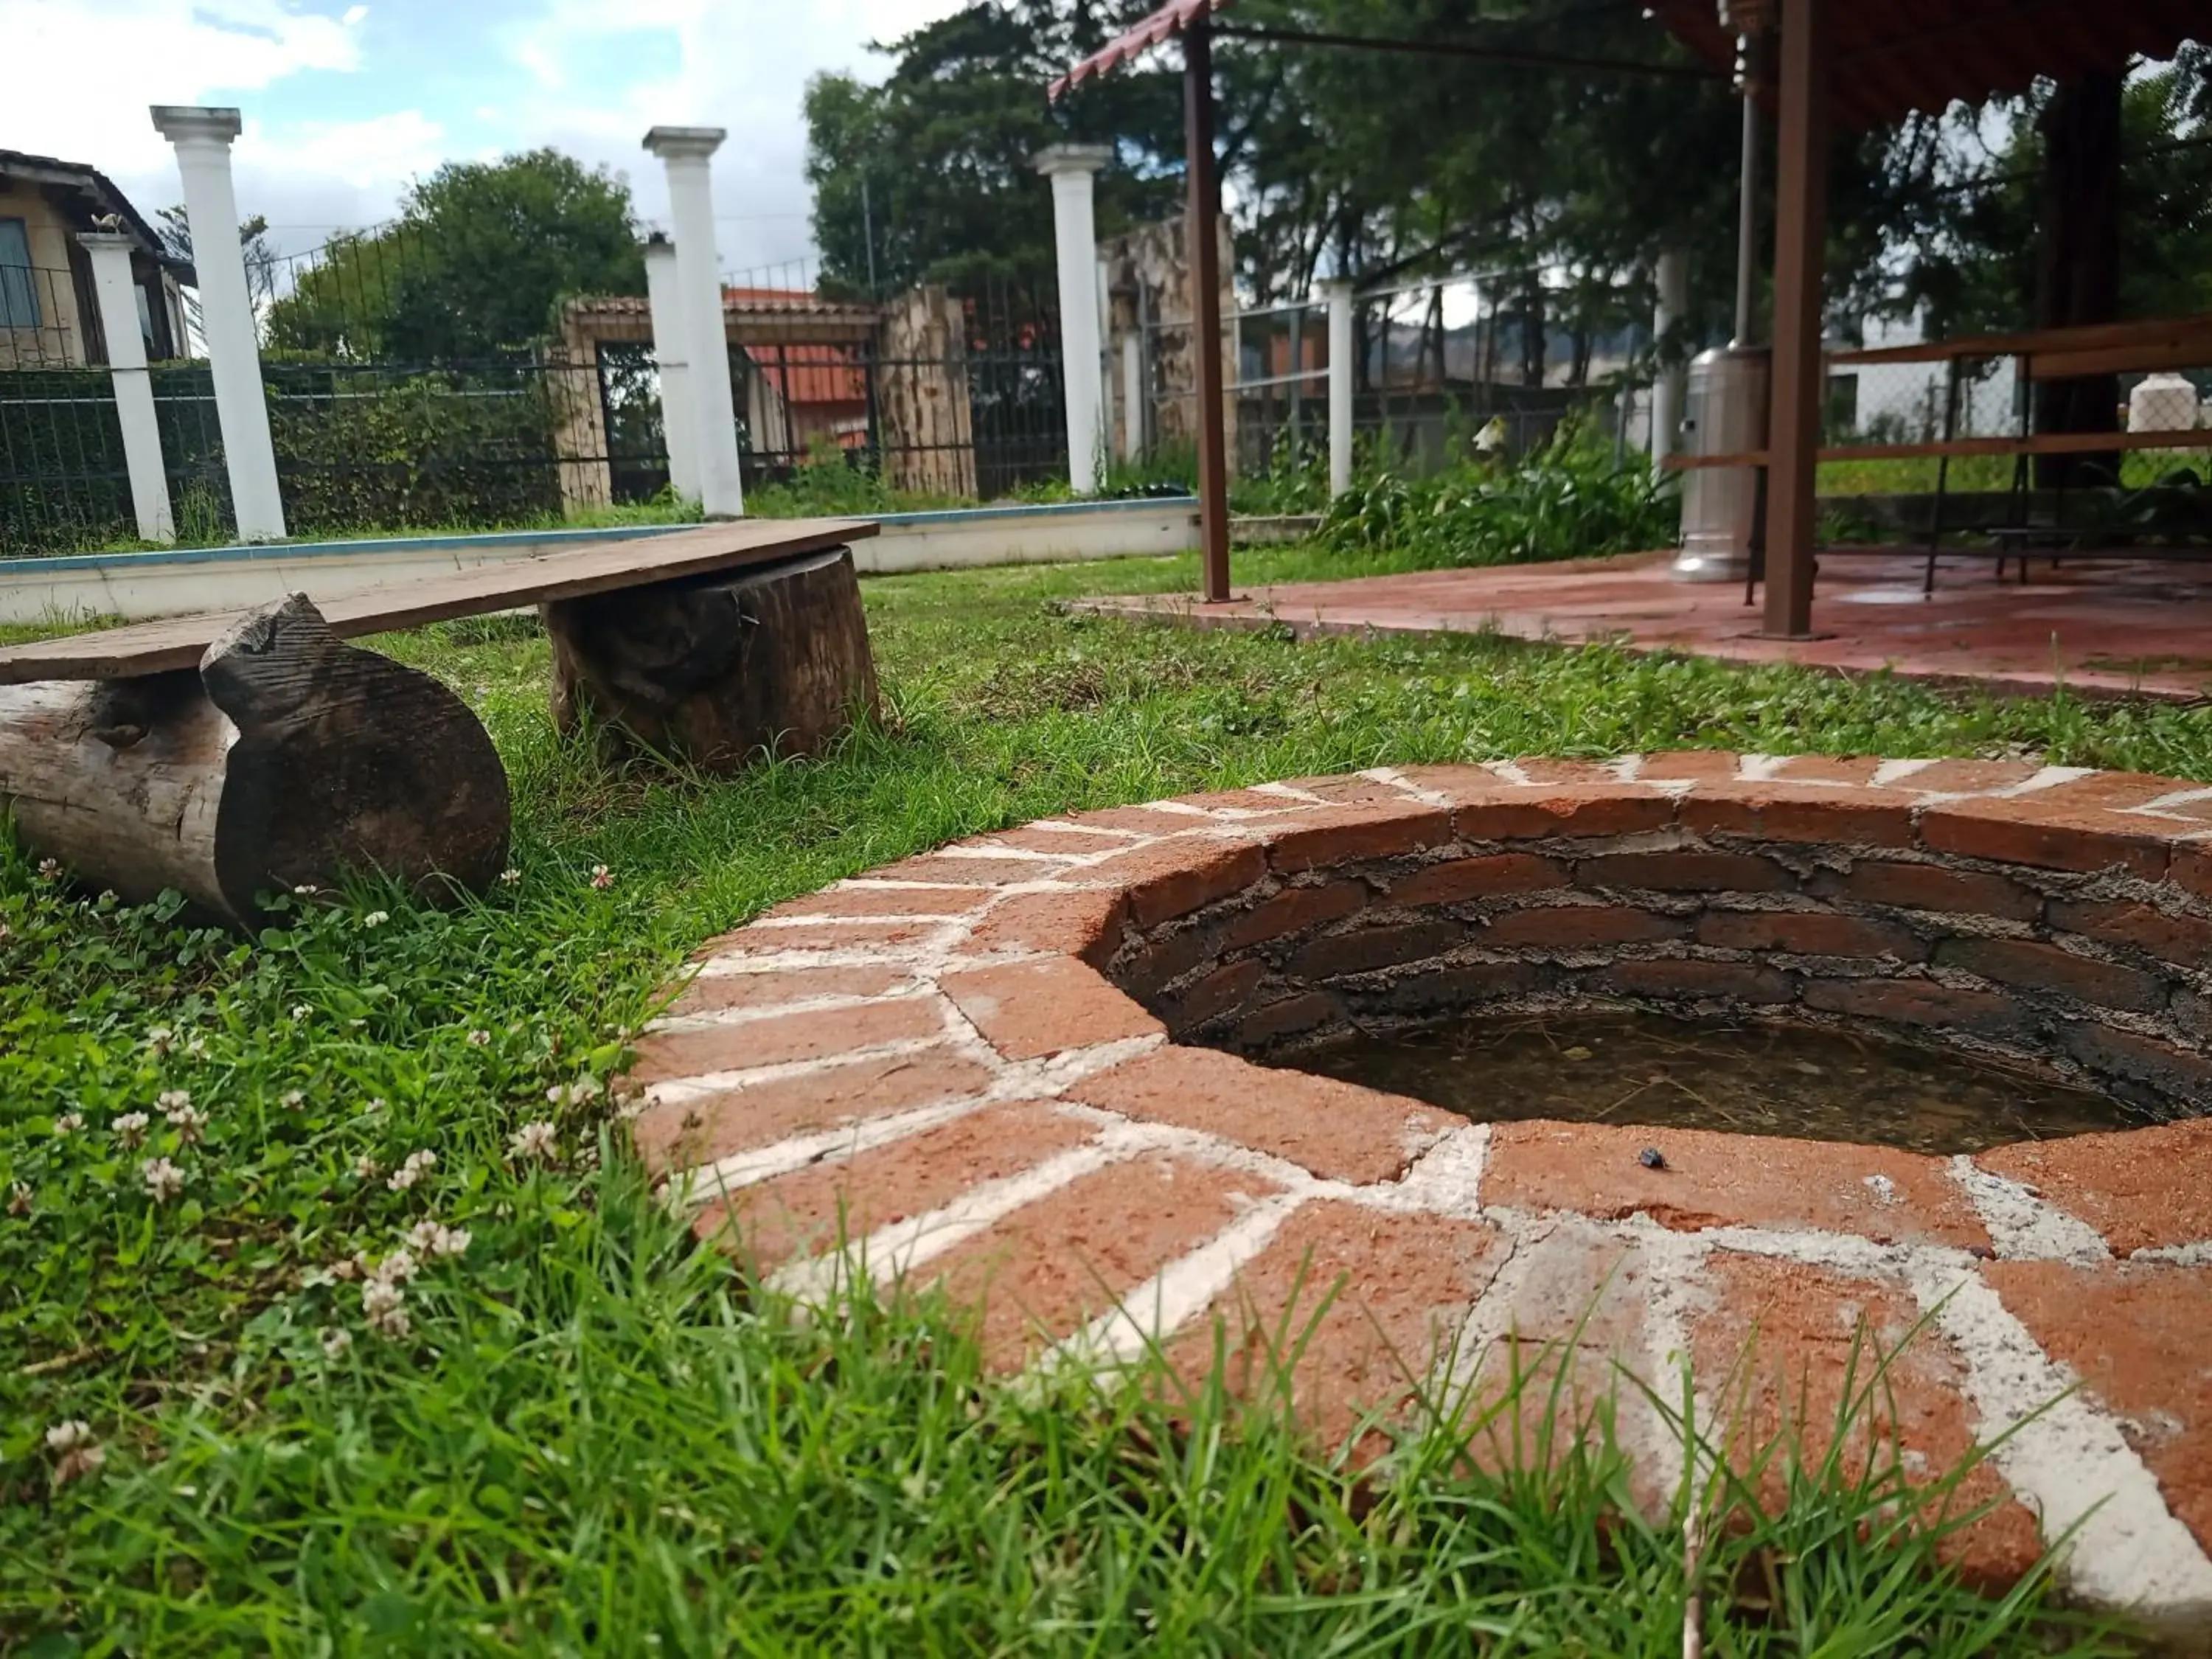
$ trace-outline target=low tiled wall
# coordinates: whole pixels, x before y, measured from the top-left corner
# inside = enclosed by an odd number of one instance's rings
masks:
[[[694,975],[641,1047],[636,1145],[705,1234],[726,1234],[783,1289],[818,1297],[851,1272],[945,1283],[980,1304],[987,1346],[1006,1368],[1126,1357],[1157,1342],[1187,1369],[1211,1364],[1218,1319],[1233,1358],[1340,1282],[1303,1354],[1297,1401],[1322,1435],[1454,1379],[1481,1395],[1508,1352],[1548,1340],[1661,1383],[1686,1363],[1705,1389],[1726,1378],[1754,1335],[1765,1417],[1829,1415],[1859,1324],[1889,1343],[1926,1321],[1893,1371],[1896,1432],[1931,1470],[1993,1444],[1967,1495],[1999,1500],[1966,1540],[1970,1569],[2000,1582],[2070,1526],[2069,1586],[2183,1624],[2212,1619],[2212,1395],[2203,1334],[2212,1311],[2212,1126],[2203,1002],[2212,975],[2212,787],[2014,763],[1794,759],[1697,753],[1594,763],[1540,762],[1384,770],[1073,816],[975,839],[799,899],[704,948]],[[1663,1170],[1638,1162],[1649,1131],[1540,1123],[1472,1124],[1414,1102],[1220,1053],[1309,1041],[1339,1027],[1597,997],[1900,1026],[2084,1075],[2168,1124],[1944,1159],[1865,1146],[1668,1131]],[[1621,1414],[1654,1486],[1667,1475],[1668,1438],[1631,1397]]]

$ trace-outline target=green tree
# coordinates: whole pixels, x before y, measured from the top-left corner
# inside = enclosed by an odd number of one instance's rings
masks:
[[[562,303],[580,295],[641,295],[645,285],[637,224],[628,186],[619,176],[548,148],[489,162],[450,162],[409,189],[398,219],[379,230],[337,237],[269,312],[270,343],[276,348],[356,358],[385,357],[423,363],[504,358],[526,352],[554,330]]]
[[[817,76],[806,88],[807,175],[814,191],[813,228],[827,283],[853,292],[866,290],[872,266],[878,291],[888,294],[927,279],[969,291],[994,278],[1036,278],[1053,268],[1052,216],[1048,187],[1030,166],[1036,152],[1058,141],[1110,143],[1116,155],[1099,180],[1097,212],[1101,235],[1172,212],[1179,198],[1180,77],[1145,65],[1080,88],[1055,106],[1044,97],[1047,81],[1150,8],[1141,1],[985,0],[880,48],[896,61],[885,82],[873,87],[842,74]]]

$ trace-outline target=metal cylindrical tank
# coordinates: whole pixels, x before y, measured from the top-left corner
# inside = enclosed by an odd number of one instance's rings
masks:
[[[1682,452],[1692,456],[1712,456],[1758,451],[1765,444],[1770,355],[1766,348],[1732,346],[1707,349],[1688,365],[1687,414],[1682,424]],[[1749,467],[1692,469],[1683,473],[1680,552],[1671,569],[1678,580],[1741,582],[1747,574],[1756,506],[1756,471]]]

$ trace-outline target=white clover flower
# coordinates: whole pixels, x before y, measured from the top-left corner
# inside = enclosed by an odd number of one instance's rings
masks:
[[[57,859],[47,857],[41,860],[37,867],[38,875],[43,880],[50,882],[58,879],[62,872],[62,866]]]
[[[404,1283],[414,1277],[417,1270],[417,1264],[410,1250],[404,1249],[393,1252],[380,1263],[371,1276],[374,1279],[388,1284]]]
[[[206,1039],[200,1036],[194,1036],[186,1041],[184,1046],[184,1052],[190,1057],[204,1057],[207,1051]]]
[[[158,1109],[167,1113],[191,1106],[191,1097],[188,1091],[177,1089],[162,1091],[158,1097],[155,1103]]]
[[[293,1005],[289,1010],[289,1018],[295,1021],[305,1020],[313,1012],[310,1006],[303,1003]]]
[[[80,1111],[72,1110],[59,1115],[53,1121],[53,1133],[58,1137],[65,1137],[81,1131],[84,1127],[85,1119]]]
[[[465,1041],[469,1045],[481,1048],[488,1046],[492,1040],[490,1031],[481,1029],[471,1030],[466,1035]]]
[[[536,1121],[525,1125],[510,1138],[510,1148],[517,1157],[551,1160],[557,1150],[557,1138],[555,1126],[548,1121]]]
[[[113,1120],[112,1128],[118,1142],[126,1148],[135,1147],[142,1143],[150,1121],[149,1115],[142,1111],[133,1111],[120,1115]]]
[[[472,1236],[467,1230],[450,1228],[431,1218],[416,1223],[406,1236],[408,1249],[418,1255],[446,1257],[462,1255],[466,1249]]]
[[[164,1202],[178,1195],[185,1183],[185,1173],[167,1158],[157,1157],[143,1162],[140,1173],[148,1192],[156,1203]]]
[[[609,867],[602,864],[592,866],[590,885],[595,890],[605,890],[614,885],[614,877]]]
[[[283,1109],[292,1111],[297,1111],[302,1109],[304,1103],[304,1092],[299,1090],[291,1090],[280,1096],[278,1103]]]
[[[363,927],[372,929],[386,924],[390,919],[388,912],[381,910],[374,910],[368,913],[362,917],[362,924]]]
[[[397,1337],[409,1334],[410,1320],[404,1304],[404,1291],[396,1283],[382,1279],[372,1279],[362,1285],[362,1307],[369,1327],[386,1335]]]
[[[88,1424],[82,1419],[64,1419],[52,1425],[45,1431],[45,1443],[49,1449],[58,1452],[66,1452],[92,1443],[92,1431]]]
[[[59,1422],[46,1430],[45,1442],[49,1449],[58,1454],[52,1478],[57,1487],[89,1474],[105,1463],[106,1449],[94,1440],[89,1425],[79,1419]]]
[[[296,896],[313,896],[319,890],[314,884],[307,883],[295,884],[291,891]]]
[[[342,1328],[333,1328],[324,1332],[320,1340],[322,1350],[326,1358],[334,1362],[339,1360],[349,1351],[352,1341],[350,1333]]]
[[[552,1085],[546,1092],[547,1101],[556,1107],[581,1105],[595,1097],[600,1088],[597,1079],[586,1073],[570,1084]]]
[[[519,884],[521,878],[521,872],[519,868],[510,867],[502,872],[499,878],[503,884],[512,885]]]
[[[33,1200],[33,1189],[25,1182],[16,1182],[11,1185],[9,1206],[10,1215],[19,1218],[27,1216],[31,1212]]]
[[[354,1165],[354,1173],[357,1179],[364,1181],[374,1178],[380,1170],[377,1161],[371,1154],[362,1153],[356,1158]]]
[[[392,1191],[404,1191],[415,1185],[424,1173],[435,1166],[437,1160],[435,1153],[425,1149],[410,1153],[401,1166],[392,1173],[386,1184]]]
[[[166,1121],[177,1130],[180,1143],[188,1146],[198,1144],[204,1138],[208,1115],[204,1111],[188,1105],[181,1105],[166,1112]]]
[[[157,1025],[149,1029],[147,1036],[147,1046],[158,1056],[165,1056],[173,1047],[175,1034],[172,1028],[166,1025]]]

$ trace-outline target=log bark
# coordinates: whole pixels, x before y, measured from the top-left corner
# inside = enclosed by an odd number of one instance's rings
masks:
[[[615,762],[642,754],[718,772],[734,771],[767,755],[815,754],[878,708],[878,688],[855,572],[848,550],[839,548],[731,576],[647,586],[542,607],[553,648],[553,714],[564,733],[586,725],[599,732],[602,756]]]
[[[198,668],[106,682],[42,682],[0,689],[0,798],[31,850],[61,860],[82,881],[139,903],[174,888],[202,911],[245,927],[262,918],[258,896],[305,884],[329,889],[353,872],[395,877],[429,896],[489,888],[504,865],[510,826],[506,775],[489,738],[465,703],[429,676],[337,640],[302,594],[248,613],[209,647]]]

